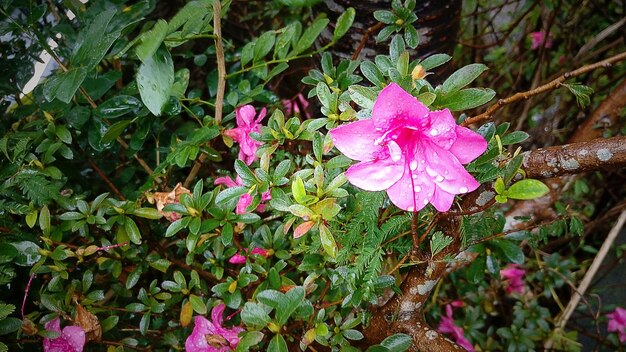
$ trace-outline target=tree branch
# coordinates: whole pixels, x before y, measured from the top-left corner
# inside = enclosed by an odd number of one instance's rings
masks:
[[[626,59],[626,52],[621,53],[609,58],[592,64],[581,67],[573,71],[567,72],[550,82],[528,91],[523,92],[519,92],[507,98],[498,100],[496,104],[492,105],[488,110],[481,114],[467,119],[461,124],[464,126],[485,122],[491,118],[495,112],[504,106],[519,101],[528,99],[533,96],[558,88],[563,82],[570,78],[576,77],[602,67],[607,68],[615,63]]]

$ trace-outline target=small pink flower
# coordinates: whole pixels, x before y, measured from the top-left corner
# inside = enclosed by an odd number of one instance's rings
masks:
[[[241,195],[238,202],[235,210],[236,214],[242,214],[247,213],[246,208],[252,203],[253,197],[248,193],[244,193],[246,194]],[[228,187],[234,187],[244,185],[241,179],[238,175],[234,181],[232,178],[226,176],[224,177],[219,177],[214,181],[214,185],[224,185]],[[271,199],[271,195],[270,191],[266,191],[261,194],[261,203]],[[265,204],[259,204],[255,210],[262,212],[265,210]]]
[[[619,337],[619,341],[622,343],[626,343],[626,309],[618,307],[613,312],[606,315],[608,319],[608,332],[617,332]]]
[[[346,172],[347,179],[357,187],[370,191],[386,190],[390,199],[397,207],[409,211],[418,211],[430,202],[441,213],[449,210],[456,194],[467,193],[476,189],[480,185],[465,169],[462,165],[470,162],[486,151],[487,144],[483,137],[467,128],[458,126],[449,110],[429,111],[427,107],[396,84],[392,83],[381,91],[372,109],[372,118],[358,121],[343,125],[330,131],[333,142],[338,149],[345,155],[360,162],[351,166]]]
[[[77,326],[66,326],[62,331],[60,327],[60,319],[58,317],[48,322],[45,326],[46,330],[53,331],[61,335],[54,339],[44,338],[43,341],[43,346],[44,352],[82,352],[86,341],[86,335],[82,328]]]
[[[241,255],[240,253],[237,253],[231,257],[228,262],[232,264],[245,264],[247,260],[245,256]],[[260,255],[264,257],[268,257],[269,256],[269,252],[268,250],[257,247],[256,247],[249,253],[253,255],[256,254]],[[247,248],[243,250],[247,253],[248,249]]]
[[[236,122],[238,127],[224,131],[224,134],[240,144],[240,148],[238,157],[248,165],[249,165],[257,158],[255,154],[259,146],[264,143],[255,140],[250,137],[251,132],[261,133],[261,126],[260,121],[266,116],[266,109],[263,108],[255,120],[256,112],[252,105],[245,105],[236,109]]]
[[[531,50],[535,50],[541,47],[549,48],[552,46],[553,38],[553,34],[550,32],[546,37],[546,32],[542,30],[543,31],[539,31],[530,33],[531,39]]]
[[[525,274],[525,270],[519,268],[517,264],[511,264],[504,269],[500,270],[500,275],[506,279],[508,283],[506,290],[507,293],[517,293],[521,294],[525,291],[525,286],[523,278]]]
[[[192,332],[185,341],[185,350],[188,352],[220,352],[233,351],[239,342],[238,334],[245,330],[237,326],[230,328],[222,327],[223,319],[223,312],[226,305],[220,304],[212,309],[210,321],[203,316],[196,316],[194,319],[194,328]]]
[[[285,109],[285,113],[288,115],[299,114],[297,113],[303,114],[306,110],[309,105],[309,103],[305,96],[301,93],[298,93],[294,98],[290,99],[285,99],[281,101]]]
[[[446,304],[446,316],[442,316],[438,330],[441,333],[447,334],[451,334],[457,344],[462,347],[466,349],[467,351],[474,352],[474,348],[464,335],[463,329],[459,326],[455,325],[453,317],[453,308],[451,304]]]

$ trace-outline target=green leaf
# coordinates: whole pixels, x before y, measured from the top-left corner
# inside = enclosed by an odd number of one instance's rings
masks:
[[[170,224],[167,229],[165,235],[165,237],[170,237],[172,236],[187,226],[189,222],[189,218],[187,217],[175,221]]]
[[[269,321],[270,323],[270,318],[266,311],[259,305],[255,303],[250,302],[246,302],[242,311],[241,312],[241,317],[242,321],[248,325],[260,327],[264,327]]]
[[[494,183],[494,188],[497,194],[503,194],[505,191],[505,185],[503,179],[500,177],[498,177]]]
[[[354,21],[355,17],[355,8],[349,7],[338,17],[337,21],[333,35],[333,39],[331,39],[335,42],[345,35],[352,25]]]
[[[442,231],[436,231],[432,236],[430,240],[431,256],[433,257],[444,249],[453,242],[453,239],[449,236],[444,235]]]
[[[124,221],[124,227],[131,241],[136,244],[141,244],[141,234],[135,222],[135,221],[128,217],[126,217]]]
[[[168,100],[170,95],[170,91],[174,81],[174,68],[172,59],[168,50],[162,45],[151,57],[142,62],[138,70],[137,78],[137,82],[141,98],[144,104],[154,115],[159,116],[163,107]]]
[[[103,332],[106,332],[110,330],[114,327],[116,326],[119,321],[119,316],[115,315],[113,315],[101,321],[100,322]]]
[[[439,106],[448,108],[452,111],[462,111],[480,106],[492,100],[496,92],[488,88],[468,88],[453,92],[451,94],[442,96],[440,101],[437,102]]]
[[[443,84],[442,89],[442,94],[446,95],[457,91],[466,86],[476,79],[480,74],[488,69],[484,64],[471,64],[461,68],[453,73]]]
[[[39,224],[40,228],[46,236],[50,234],[51,223],[50,218],[50,212],[47,206],[48,205],[44,205],[40,211],[39,214]]]
[[[244,333],[241,337],[234,352],[243,352],[248,351],[250,347],[257,346],[263,339],[265,335],[259,331],[250,331]]]
[[[8,304],[0,303],[0,320],[3,319],[11,314],[12,314],[16,307],[12,304]]]
[[[245,185],[251,185],[256,184],[257,180],[255,175],[243,161],[239,159],[237,159],[234,164],[234,166],[235,170],[242,180]]]
[[[527,200],[537,198],[543,196],[549,192],[549,188],[545,184],[540,181],[533,179],[525,179],[517,182],[510,187],[504,194],[509,198],[523,200]]]
[[[494,241],[493,245],[500,250],[506,259],[511,262],[517,264],[523,264],[525,257],[523,252],[519,244],[509,240],[505,239],[499,239]]]
[[[280,309],[276,309],[276,321],[278,325],[282,326],[286,323],[293,312],[295,311],[305,298],[305,291],[302,286],[298,286],[291,289],[284,295],[284,299],[280,306]]]
[[[275,43],[276,38],[273,32],[269,31],[262,34],[256,41],[254,45],[254,53],[253,57],[255,62],[260,60],[268,54],[273,47]]]
[[[13,333],[20,329],[22,325],[22,321],[20,319],[12,317],[9,317],[4,319],[0,320],[0,335],[4,335],[8,334]]]
[[[376,64],[370,61],[363,61],[360,66],[360,70],[367,79],[374,84],[379,87],[384,87],[386,83],[383,74]]]
[[[189,295],[189,300],[194,311],[199,314],[201,315],[205,315],[207,313],[207,309],[206,305],[202,299],[202,298],[193,294]]]
[[[520,143],[527,139],[529,136],[529,134],[523,131],[514,131],[510,133],[501,137],[501,141],[502,145],[510,145]]]
[[[70,132],[65,125],[57,125],[55,129],[55,133],[60,140],[64,143],[69,145],[72,141],[72,136]]]
[[[143,272],[143,270],[142,266],[137,266],[135,270],[131,271],[131,272],[127,277],[125,285],[126,288],[129,289],[133,288],[138,282]]]
[[[57,99],[65,103],[69,103],[87,75],[87,69],[83,67],[77,67],[71,69],[66,72],[56,74],[46,80],[43,86],[43,93],[46,100],[51,101]]]
[[[149,328],[151,315],[150,312],[146,312],[142,317],[139,324],[139,330],[141,333],[141,334],[145,336]]]
[[[159,19],[155,24],[151,30],[142,34],[141,39],[141,43],[136,47],[135,52],[140,60],[144,62],[153,56],[158,49],[165,38],[167,34],[168,30],[168,24],[164,19]]]
[[[102,59],[118,37],[119,37],[122,27],[118,25],[117,28],[114,20],[117,10],[114,8],[100,12],[97,16],[93,16],[93,20],[79,33],[75,44],[76,50],[70,61],[75,66],[82,66],[89,70],[93,69]]]
[[[363,108],[368,109],[372,109],[375,101],[376,101],[377,95],[371,88],[364,87],[359,85],[353,85],[348,88],[348,92],[352,100],[357,104]]]
[[[137,216],[148,219],[152,219],[155,220],[161,218],[162,216],[158,211],[157,209],[153,208],[138,208],[133,210],[131,214]]]
[[[319,231],[321,244],[327,254],[332,258],[336,258],[338,250],[333,236],[325,225],[321,224],[318,227]]]
[[[418,33],[414,26],[410,25],[407,26],[403,28],[405,29],[404,35],[404,39],[406,43],[409,48],[414,49],[419,45],[420,38]]]
[[[447,62],[451,59],[451,56],[450,56],[446,54],[434,54],[421,61],[420,64],[426,72]]]
[[[137,114],[143,106],[142,102],[138,99],[132,96],[126,95],[117,95],[101,104],[100,104],[98,108],[94,110],[95,114],[100,117],[110,119],[116,118],[122,116],[126,114]]]
[[[296,178],[292,183],[292,194],[297,203],[304,204],[305,204],[307,200],[307,196],[306,191],[303,180],[302,180],[300,176],[296,176]]]
[[[364,336],[360,331],[352,329],[347,329],[342,332],[342,334],[346,339],[356,341],[360,340],[364,338]]]
[[[297,55],[304,51],[310,47],[325,28],[330,21],[326,18],[317,18],[304,32],[294,47],[292,55]]]
[[[385,24],[391,24],[395,22],[398,19],[396,15],[392,12],[388,10],[376,10],[378,11],[374,11],[374,18],[380,22],[384,23]]]
[[[410,348],[412,344],[412,339],[409,335],[403,334],[395,334],[388,337],[383,340],[380,345],[387,348],[391,352],[403,352]]]
[[[577,103],[582,109],[590,104],[590,95],[595,91],[590,87],[586,86],[580,83],[573,83],[569,84],[561,84],[567,87],[570,91],[576,98]]]
[[[109,126],[104,134],[101,139],[101,142],[105,144],[113,141],[122,134],[131,122],[131,120],[121,120]]]
[[[268,351],[277,352],[288,352],[288,348],[286,342],[283,337],[282,335],[278,334],[273,337],[268,346]]]

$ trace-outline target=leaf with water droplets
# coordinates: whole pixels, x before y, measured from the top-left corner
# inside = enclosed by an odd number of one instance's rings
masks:
[[[150,58],[148,58],[140,65],[137,76],[137,82],[141,98],[146,107],[156,116],[160,115],[163,107],[169,98],[171,88],[174,82],[174,68],[172,59],[168,50],[162,45]]]

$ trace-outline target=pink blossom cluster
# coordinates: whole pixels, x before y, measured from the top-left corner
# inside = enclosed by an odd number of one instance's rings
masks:
[[[83,329],[78,326],[67,326],[61,330],[59,316],[45,324],[46,330],[56,332],[60,335],[54,339],[46,338],[43,339],[43,348],[44,352],[82,352],[86,341],[86,335]]]
[[[245,264],[247,260],[246,256],[243,255],[238,252],[229,259],[228,262],[232,264]],[[251,252],[250,250],[250,254],[255,255],[260,255],[264,257],[268,257],[269,256],[269,252],[268,250],[257,247],[255,247]],[[248,249],[247,248],[243,250],[247,253]]]
[[[240,148],[238,158],[245,162],[249,166],[256,158],[256,152],[259,146],[264,143],[255,140],[250,137],[250,132],[261,133],[261,126],[260,121],[266,116],[266,110],[264,107],[257,116],[253,105],[245,105],[236,109],[236,121],[237,127],[235,128],[224,131],[224,134],[240,144]]]
[[[525,274],[525,270],[520,268],[517,264],[511,264],[504,269],[500,270],[500,275],[506,279],[507,284],[506,288],[506,292],[510,294],[512,293],[516,293],[523,294],[525,289],[525,284],[523,278]]]
[[[237,326],[230,328],[223,326],[223,314],[225,307],[224,303],[212,308],[210,321],[203,316],[196,316],[194,319],[194,328],[192,332],[186,340],[185,345],[186,352],[222,352],[233,351],[237,346],[239,342],[238,334],[245,330],[241,327]]]
[[[626,343],[626,309],[618,307],[612,312],[607,314],[608,322],[608,332],[618,332],[619,341],[622,343]]]
[[[467,338],[464,336],[464,332],[462,328],[458,326],[454,323],[453,314],[453,307],[463,307],[464,303],[458,300],[446,305],[446,315],[441,317],[441,320],[438,329],[439,333],[451,334],[455,342],[460,346],[464,348],[468,351],[473,352],[474,348]]]

